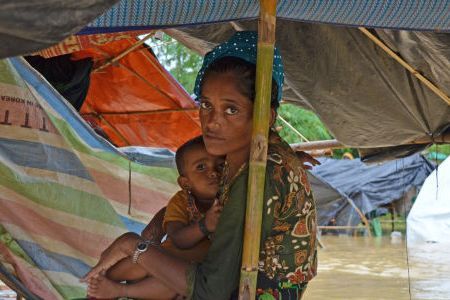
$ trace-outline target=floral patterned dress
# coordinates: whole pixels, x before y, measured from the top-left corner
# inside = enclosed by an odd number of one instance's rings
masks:
[[[264,207],[257,288],[257,299],[300,299],[308,282],[316,275],[317,265],[316,234],[316,209],[310,186],[305,172],[300,161],[290,147],[274,132],[270,133],[264,197]],[[196,266],[187,274],[190,281],[188,285],[191,289],[189,294],[191,299],[222,299],[227,300],[234,297],[239,283],[240,268],[242,255],[242,245],[246,203],[248,172],[248,168],[244,165],[239,172],[232,178],[227,178],[227,173],[225,169],[221,191],[221,200],[225,204],[212,244],[204,261]]]

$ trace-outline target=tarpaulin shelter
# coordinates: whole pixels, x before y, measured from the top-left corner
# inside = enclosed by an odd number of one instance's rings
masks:
[[[2,117],[0,124],[0,197],[1,207],[0,214],[1,226],[0,261],[10,267],[30,291],[44,299],[77,298],[85,295],[84,286],[79,283],[79,278],[84,275],[103,249],[117,236],[127,230],[139,231],[166,202],[177,189],[175,169],[146,166],[141,163],[136,163],[93,131],[64,98],[21,58],[15,58],[0,61],[0,85]]]
[[[401,146],[421,140],[427,145],[448,133],[450,107],[444,101],[448,98],[449,34],[450,26],[448,1],[295,1],[281,0],[278,7],[278,45],[284,57],[287,88],[284,99],[314,109],[338,140],[345,144],[365,149],[365,158],[378,153],[390,157],[417,151],[425,146]],[[19,214],[3,210],[2,223],[8,225],[2,232],[2,261],[7,261],[30,290],[47,299],[76,297],[84,292],[77,279],[98,253],[115,235],[125,230],[124,222],[131,219],[127,211],[130,201],[138,216],[150,216],[153,208],[143,207],[141,213],[138,204],[146,202],[137,196],[151,185],[158,193],[172,190],[174,175],[160,168],[149,171],[125,158],[108,144],[100,141],[70,109],[64,108],[66,104],[44,81],[18,59],[5,61],[4,81],[8,88],[12,86],[25,87],[25,91],[15,90],[12,95],[6,94],[7,102],[22,105],[26,110],[30,92],[46,113],[41,115],[37,106],[14,123],[22,135],[14,136],[4,129],[1,161],[9,177],[3,177],[2,204],[21,203],[25,210]],[[228,37],[237,29],[254,28],[259,7],[257,1],[150,1],[128,1],[122,0],[86,27],[79,34],[94,34],[176,27],[167,32],[192,48],[202,53]],[[77,31],[94,15],[83,13],[83,7],[98,7],[90,11],[99,14],[101,1],[87,0],[75,3],[48,1],[34,2],[1,1],[0,32],[11,37],[0,49],[2,57],[33,52]],[[369,31],[401,55],[417,72],[407,72],[356,28],[334,27],[328,24],[354,27],[359,26],[375,28]],[[81,164],[62,165],[54,156],[58,147],[68,150]],[[444,96],[432,92],[414,77],[422,72]],[[28,212],[38,224],[47,226],[40,232],[20,217]],[[101,205],[91,208],[82,202],[74,209],[75,200],[84,199],[96,198]],[[77,240],[70,239],[72,231],[62,230],[60,235],[49,236],[60,224],[75,230]],[[84,234],[96,239],[96,250],[80,249],[89,241]],[[40,157],[41,161],[24,164],[22,157]],[[205,27],[180,28],[189,25],[198,25],[218,22],[222,24]],[[4,112],[5,122],[0,127],[11,126],[13,118]],[[108,214],[96,224],[88,221],[98,215]],[[10,141],[21,140],[31,147],[20,147]],[[55,128],[56,138],[46,132],[47,128]],[[34,131],[26,131],[32,121],[36,122]],[[36,155],[28,155],[29,150],[43,150]],[[15,82],[11,74],[18,74],[23,78]],[[80,261],[84,262],[81,269],[72,266]],[[47,192],[43,195],[35,192],[35,187]],[[74,23],[68,23],[68,14],[72,14]],[[62,193],[55,193],[54,182]],[[130,177],[139,182],[135,188]],[[148,202],[156,206],[157,200]],[[133,172],[134,167],[142,172]]]
[[[26,59],[51,82],[72,104],[91,125],[98,130],[111,142],[118,147],[131,146],[163,147],[173,150],[189,139],[200,134],[197,106],[186,91],[161,65],[148,46],[138,39],[138,32],[88,36],[88,41],[67,41],[56,46],[37,53],[49,59],[38,56],[30,56]],[[154,32],[150,32],[147,37],[151,37]],[[88,63],[90,68],[82,68]],[[61,78],[68,77],[63,83]],[[68,69],[77,69],[71,73]]]
[[[419,154],[378,164],[364,164],[360,159],[348,160],[339,160],[328,158],[319,158],[321,164],[313,168],[310,175],[310,180],[317,205],[318,215],[318,224],[322,226],[329,225],[331,220],[335,219],[334,226],[355,226],[361,223],[361,218],[354,206],[358,208],[365,216],[381,207],[401,198],[413,187],[419,189],[434,167],[428,160]]]

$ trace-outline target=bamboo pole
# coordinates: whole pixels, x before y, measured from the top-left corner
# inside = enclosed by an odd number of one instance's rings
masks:
[[[447,95],[434,84],[425,77],[404,60],[397,54],[393,51],[378,38],[370,32],[364,27],[359,27],[358,29],[377,45],[405,68],[428,88],[438,96],[450,106],[450,99],[448,95]]]
[[[260,0],[260,16],[258,28],[258,37],[256,81],[256,98],[254,103],[252,140],[249,165],[249,174],[247,200],[244,234],[242,264],[240,280],[239,295],[239,300],[255,299],[259,257],[259,252],[261,233],[263,201],[268,141],[269,123],[271,112],[270,102],[271,98],[272,71],[275,39],[276,7],[276,0]]]
[[[334,139],[335,140],[328,140],[316,141],[297,143],[290,144],[291,148],[292,148],[296,151],[305,151],[325,149],[338,149],[352,147],[350,146],[346,146]],[[418,138],[414,140],[400,145],[426,144],[431,144],[429,143],[438,144],[450,144],[450,134],[443,134],[435,137],[429,136],[425,136],[421,138]]]
[[[318,229],[337,230],[344,229],[360,229],[366,227],[356,226],[343,226],[337,225],[335,226],[318,226]]]
[[[189,108],[171,109],[149,110],[151,111],[136,111],[114,112],[94,112],[80,113],[80,115],[84,116],[89,115],[96,116],[100,115],[104,116],[113,115],[144,115],[161,114],[165,113],[184,112],[194,112],[199,111],[197,107],[193,108]]]

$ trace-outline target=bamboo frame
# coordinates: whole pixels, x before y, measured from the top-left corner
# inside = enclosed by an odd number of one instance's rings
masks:
[[[249,173],[243,247],[242,263],[239,292],[239,299],[255,299],[258,268],[261,233],[263,202],[265,179],[269,125],[271,114],[270,102],[271,94],[273,60],[275,37],[276,9],[277,0],[260,0],[260,15],[258,29],[258,42],[256,80],[256,94],[253,115],[253,126],[249,165]]]
[[[405,68],[428,88],[450,106],[450,99],[448,95],[447,95],[434,84],[420,73],[393,51],[385,44],[378,38],[370,32],[364,27],[358,27],[358,29],[383,50],[390,56],[399,63]]]
[[[335,226],[318,226],[318,229],[337,230],[344,229],[360,229],[366,227],[356,226],[343,226],[337,225]]]
[[[303,143],[295,143],[289,145],[296,151],[305,151],[327,149],[339,149],[346,148],[352,146],[347,146],[334,139],[335,140],[330,140],[314,141]],[[421,138],[416,139],[410,142],[404,144],[402,145],[423,144],[431,144],[429,143],[438,144],[446,144],[450,143],[450,134],[444,134],[439,136],[434,137],[428,136]]]
[[[189,108],[171,109],[165,109],[146,111],[138,111],[118,112],[94,112],[80,113],[80,115],[91,115],[96,116],[100,115],[104,116],[113,115],[145,115],[160,114],[164,113],[183,112],[193,112],[198,111],[197,107],[193,108]]]
[[[93,72],[98,72],[111,65],[118,61],[125,56],[130,53],[137,49],[137,48],[143,44],[150,38],[154,35],[154,31],[153,31],[148,34],[142,39],[134,44],[130,47],[118,55],[111,59],[106,62],[93,70]]]
[[[100,114],[96,113],[92,106],[88,103],[86,102],[87,107],[92,111],[92,114],[99,117],[101,121],[105,123],[107,127],[109,127],[127,146],[130,146],[131,144],[114,126],[110,123]]]

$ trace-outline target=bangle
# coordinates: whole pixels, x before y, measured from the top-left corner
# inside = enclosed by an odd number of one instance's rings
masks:
[[[206,236],[208,236],[212,233],[207,229],[205,222],[205,218],[201,218],[198,222],[199,228],[202,233]]]

